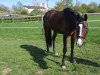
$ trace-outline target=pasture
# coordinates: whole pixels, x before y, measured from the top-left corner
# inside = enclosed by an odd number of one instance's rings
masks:
[[[0,24],[0,75],[99,75],[100,73],[100,21],[89,22],[89,32],[86,39],[86,44],[81,49],[76,46],[75,47],[75,56],[77,59],[77,63],[74,64],[70,63],[69,59],[70,57],[70,38],[68,38],[69,43],[68,44],[68,50],[66,54],[66,60],[67,58],[66,65],[67,66],[66,70],[62,70],[60,66],[61,65],[62,53],[62,36],[60,33],[57,37],[57,51],[59,55],[57,57],[53,55],[53,51],[51,47],[50,50],[50,52],[48,56],[45,52],[45,44],[44,37],[42,34],[42,26],[40,21],[32,21],[30,22],[24,22],[8,23],[4,23]],[[91,16],[90,15],[89,20],[100,20],[100,16]]]

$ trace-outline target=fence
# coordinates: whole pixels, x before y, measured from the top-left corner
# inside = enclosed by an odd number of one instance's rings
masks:
[[[41,21],[42,20],[42,16],[40,15],[36,16],[16,16],[18,17],[14,16],[6,16],[0,17],[0,23],[11,23],[18,22],[22,22],[35,21]]]
[[[100,13],[86,13],[89,15],[100,15]]]
[[[0,23],[11,23],[18,22],[22,22],[35,21],[41,21],[42,19],[42,15],[32,16],[28,16],[15,14],[8,15],[6,14],[0,14]],[[86,13],[89,15],[100,15],[100,13]]]

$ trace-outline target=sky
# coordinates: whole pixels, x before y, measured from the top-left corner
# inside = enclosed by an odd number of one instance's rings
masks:
[[[4,0],[0,0],[0,4],[4,4],[6,6],[11,8],[13,6],[11,5],[16,5],[18,1],[19,1],[24,5],[33,5],[33,2],[32,4],[33,0]],[[97,2],[99,5],[100,1],[100,0],[78,0],[79,2],[89,4],[91,2]],[[53,8],[55,5],[57,1],[60,1],[58,0],[48,0],[48,6],[51,8]],[[46,0],[35,0],[38,2],[46,2]],[[76,0],[73,0],[73,1],[75,5]]]

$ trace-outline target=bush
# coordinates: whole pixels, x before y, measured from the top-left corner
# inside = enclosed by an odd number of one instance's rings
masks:
[[[87,12],[90,13],[95,13],[95,11],[96,10],[92,9],[89,8]]]
[[[21,10],[19,11],[21,15],[27,15],[28,14],[27,10],[23,9],[19,9]]]
[[[36,9],[35,9],[29,14],[34,15],[42,15],[44,12],[40,10]]]

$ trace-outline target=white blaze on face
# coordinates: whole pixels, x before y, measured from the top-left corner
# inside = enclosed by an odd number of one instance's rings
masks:
[[[80,29],[79,36],[82,36],[82,29],[83,25],[81,24],[79,24]]]
[[[83,40],[80,38],[78,38],[77,43],[78,46],[82,46]],[[82,36],[82,29],[83,25],[81,24],[79,24],[80,29],[79,32],[79,36]]]

